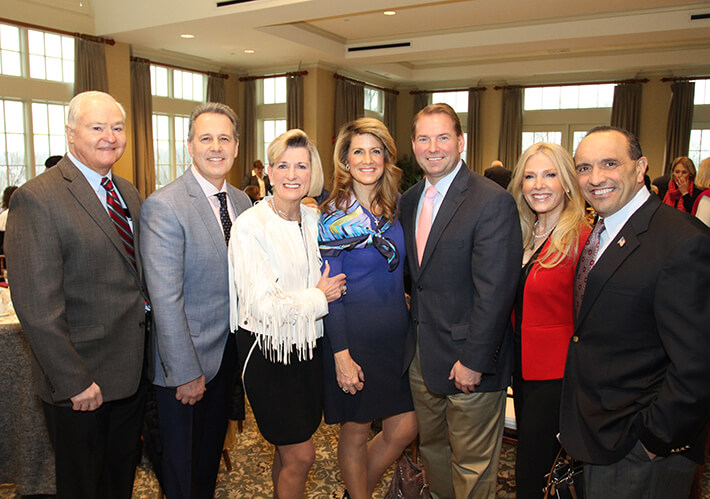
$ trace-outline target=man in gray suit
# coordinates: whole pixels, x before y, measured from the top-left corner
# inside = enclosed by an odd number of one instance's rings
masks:
[[[495,496],[498,463],[503,429],[507,387],[511,376],[511,329],[509,319],[520,270],[522,248],[520,224],[514,199],[496,184],[469,170],[460,156],[465,144],[459,118],[451,107],[445,104],[433,104],[423,109],[413,118],[412,145],[417,160],[426,176],[404,194],[401,201],[401,220],[406,242],[408,267],[411,280],[411,309],[412,327],[407,346],[413,359],[410,370],[410,382],[420,433],[420,450],[433,496],[437,498],[491,498]]]
[[[101,92],[87,92],[77,95],[70,103],[66,131],[69,153],[53,168],[27,182],[13,195],[7,229],[6,252],[14,306],[32,350],[36,390],[42,400],[50,437],[56,453],[57,497],[62,498],[131,498],[136,461],[140,455],[140,433],[146,384],[141,383],[145,332],[145,295],[142,285],[141,258],[134,249],[139,240],[140,195],[129,182],[111,173],[111,168],[122,155],[126,145],[124,109],[109,95]]]
[[[168,498],[213,498],[219,463],[227,425],[229,406],[236,369],[236,346],[234,336],[229,330],[229,294],[227,248],[232,221],[251,205],[247,195],[225,182],[238,151],[238,120],[233,110],[223,104],[207,103],[196,106],[189,118],[188,149],[193,161],[191,167],[178,179],[152,194],[145,202],[141,220],[144,232],[140,247],[145,266],[146,280],[154,311],[156,358],[154,377],[158,407],[159,427],[163,451],[163,488]]]

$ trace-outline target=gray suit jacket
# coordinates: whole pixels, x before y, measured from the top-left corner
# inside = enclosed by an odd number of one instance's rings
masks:
[[[227,249],[222,230],[205,195],[189,168],[182,176],[149,196],[143,206],[141,217],[143,232],[140,248],[145,267],[146,281],[151,299],[155,329],[156,362],[153,383],[159,386],[175,387],[195,379],[204,373],[207,383],[216,375],[219,369],[229,329],[229,298]],[[235,213],[239,214],[250,207],[251,203],[245,193],[228,184],[227,189]]]
[[[145,303],[141,282],[141,258],[137,255],[137,269],[131,264],[113,223],[88,181],[66,155],[55,167],[24,184],[12,197],[5,246],[13,302],[24,331],[33,351],[33,367],[38,394],[45,402],[61,405],[70,405],[69,399],[96,382],[101,389],[104,402],[132,396],[138,386],[143,366]],[[128,181],[114,175],[113,181],[133,218],[133,228],[136,247],[140,240],[139,219],[141,201],[139,193]]]
[[[420,266],[417,258],[416,237],[416,212],[425,181],[420,181],[403,195],[401,202],[401,221],[405,234],[408,268],[411,279],[411,308],[412,328],[408,337],[408,359],[413,355],[417,329],[424,381],[432,392],[446,395],[460,392],[448,378],[450,370],[457,360],[470,369],[483,373],[482,381],[478,391],[487,392],[501,390],[510,384],[511,364],[511,335],[510,316],[522,260],[521,230],[516,206],[512,197],[491,181],[473,172],[463,163],[441,204],[431,229]]]

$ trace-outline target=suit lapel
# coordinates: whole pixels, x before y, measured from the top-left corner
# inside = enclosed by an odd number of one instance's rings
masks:
[[[67,188],[72,195],[82,207],[111,241],[132,270],[137,275],[136,269],[134,268],[119,236],[115,225],[93,189],[79,169],[65,156],[65,160],[57,164],[68,183]],[[139,207],[134,208],[128,207],[133,212],[139,213]],[[137,247],[134,241],[134,247]]]
[[[653,214],[660,204],[655,196],[652,197],[634,213],[610,243],[588,275],[588,279],[576,324],[581,324],[609,279],[623,263],[635,250],[640,244],[638,235],[646,231]]]
[[[422,258],[420,271],[424,269],[429,261],[440,238],[444,230],[450,222],[456,212],[465,199],[465,191],[467,190],[468,178],[470,173],[464,161],[462,164],[460,170],[451,184],[439,208],[430,231]]]
[[[216,248],[220,258],[227,258],[227,248],[222,229],[214,214],[208,200],[199,184],[189,168],[181,178],[184,179],[186,191],[191,200],[193,208],[202,220]]]

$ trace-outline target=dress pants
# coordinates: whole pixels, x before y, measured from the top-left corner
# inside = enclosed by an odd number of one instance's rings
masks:
[[[560,444],[556,437],[559,432],[559,419],[562,379],[524,381],[517,372],[513,378],[513,385],[518,438],[516,453],[515,473],[517,499],[541,499],[542,490],[546,483],[545,475],[549,473],[556,456],[560,448]]]
[[[156,386],[156,394],[160,437],[163,454],[162,462],[163,490],[168,499],[209,499],[213,497],[227,427],[237,359],[236,346],[234,334],[229,333],[220,368],[215,377],[206,384],[206,390],[201,400],[194,405],[184,404],[176,399],[176,389]]]
[[[688,497],[694,476],[697,469],[697,463],[679,454],[672,454],[666,457],[658,456],[651,461],[639,440],[629,453],[619,462],[609,465],[584,464],[585,497],[590,498],[640,499],[675,499]]]
[[[422,376],[418,346],[410,370],[410,382],[415,410],[419,426],[420,450],[425,472],[433,497],[437,499],[486,499],[495,497],[504,422],[506,395],[505,391],[447,395],[437,395],[428,390]]]
[[[140,438],[147,387],[147,382],[142,381],[136,393],[128,398],[105,402],[95,411],[75,411],[70,407],[58,406],[43,402],[44,413],[50,438],[55,451],[57,499],[128,499],[132,496],[135,470],[141,456],[141,443]]]

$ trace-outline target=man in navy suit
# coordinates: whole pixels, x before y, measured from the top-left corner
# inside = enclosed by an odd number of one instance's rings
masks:
[[[229,297],[227,247],[231,224],[237,215],[252,206],[246,195],[225,181],[238,151],[238,124],[236,114],[224,104],[206,103],[196,107],[191,114],[188,131],[188,149],[193,161],[191,167],[178,179],[152,194],[146,201],[141,216],[144,233],[141,246],[147,284],[154,311],[156,359],[154,378],[158,408],[159,427],[163,451],[163,488],[168,498],[213,498],[221,453],[226,431],[229,407],[236,371],[236,342],[229,330]]]
[[[410,382],[420,433],[420,449],[432,493],[436,498],[494,498],[504,421],[506,390],[511,377],[510,315],[522,259],[521,229],[514,199],[495,183],[471,171],[460,158],[465,142],[459,119],[453,109],[444,103],[426,107],[414,117],[411,147],[426,176],[402,196],[401,219],[406,241],[408,266],[411,282],[411,328],[407,346],[411,357]]]
[[[560,426],[561,442],[573,457],[585,463],[585,497],[644,498],[687,498],[697,464],[704,461],[705,428],[710,410],[710,334],[710,230],[695,218],[662,204],[658,197],[650,195],[643,182],[648,163],[635,136],[623,130],[611,127],[599,127],[590,131],[576,149],[575,162],[583,195],[601,217],[583,251],[577,272],[575,333],[570,341],[563,384]],[[591,271],[586,257],[592,257]]]

